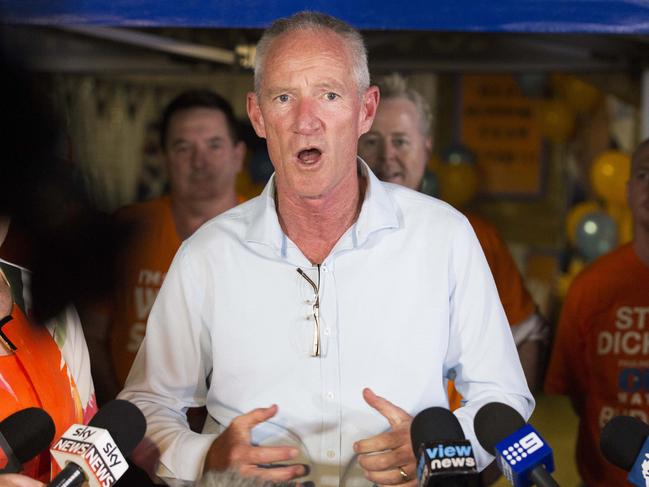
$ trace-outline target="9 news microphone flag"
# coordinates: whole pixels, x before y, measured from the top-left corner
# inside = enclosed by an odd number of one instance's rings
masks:
[[[554,469],[552,450],[531,425],[526,424],[522,416],[510,406],[502,403],[493,402],[485,405],[479,410],[474,419],[474,429],[478,440],[484,449],[496,456],[497,464],[509,482],[516,487],[527,487],[533,485],[541,487],[559,487],[550,474]]]

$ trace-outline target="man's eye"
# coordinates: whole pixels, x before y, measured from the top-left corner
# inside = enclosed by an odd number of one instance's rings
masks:
[[[332,101],[338,98],[339,97],[338,94],[337,94],[333,92],[328,92],[325,94],[325,98],[330,101]]]
[[[290,97],[286,94],[282,94],[278,96],[277,95],[277,100],[282,103],[284,103],[288,102],[289,98]]]
[[[403,138],[396,138],[398,139],[394,139],[393,142],[394,146],[398,148],[406,146],[408,143],[407,139]]]

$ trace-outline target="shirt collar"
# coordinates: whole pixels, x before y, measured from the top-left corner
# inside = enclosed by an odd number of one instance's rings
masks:
[[[391,197],[385,185],[372,172],[364,161],[359,156],[357,160],[361,173],[366,177],[367,183],[363,204],[358,218],[351,230],[351,236],[354,242],[354,247],[361,246],[372,233],[386,229],[400,228],[400,214]],[[263,244],[272,248],[285,257],[287,245],[291,245],[280,226],[275,203],[275,174],[273,174],[259,197],[254,200],[250,222],[245,237],[247,242]]]

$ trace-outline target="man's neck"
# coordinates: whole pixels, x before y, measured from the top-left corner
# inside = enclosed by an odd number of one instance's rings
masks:
[[[649,228],[640,228],[636,226],[633,246],[636,253],[638,257],[645,265],[649,266]]]
[[[215,199],[198,201],[184,200],[174,197],[173,192],[171,197],[172,205],[172,211],[177,233],[180,239],[184,240],[190,236],[205,222],[235,206],[238,203],[236,193],[233,189],[232,191]]]
[[[354,171],[333,190],[330,194],[316,198],[293,197],[279,189],[276,193],[277,210],[280,224],[284,232],[298,247],[312,264],[321,264],[329,254],[342,235],[351,227],[358,217],[365,191],[366,179]]]

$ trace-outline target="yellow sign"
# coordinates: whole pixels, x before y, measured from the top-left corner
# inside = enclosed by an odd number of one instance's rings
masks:
[[[482,184],[480,189],[483,194],[535,195],[540,193],[542,188],[541,133],[534,110],[534,101],[522,95],[518,84],[511,75],[467,75],[462,77],[462,90],[461,111],[462,115],[461,134],[462,143],[475,153]]]

